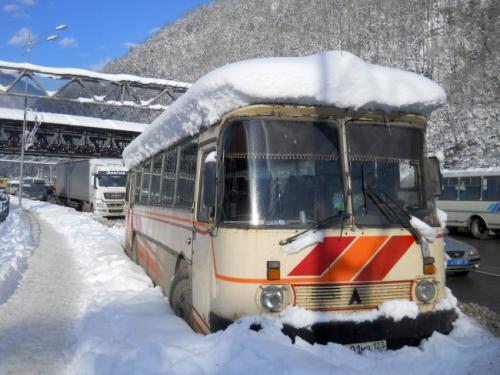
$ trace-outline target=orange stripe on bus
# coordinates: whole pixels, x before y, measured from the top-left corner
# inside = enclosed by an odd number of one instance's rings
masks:
[[[367,236],[365,237],[359,237],[340,257],[327,272],[322,278],[323,280],[336,281],[350,281],[376,252],[386,240],[389,236]]]

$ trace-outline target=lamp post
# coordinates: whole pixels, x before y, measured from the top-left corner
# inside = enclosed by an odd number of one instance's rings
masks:
[[[24,111],[22,131],[21,140],[21,156],[20,165],[19,186],[18,190],[19,206],[22,210],[22,198],[24,166],[25,140],[27,125],[28,97],[28,81],[29,80],[25,79],[24,96]],[[45,41],[53,41],[57,40],[59,36],[56,34],[48,35],[50,36],[44,37],[53,31],[48,31],[32,38],[31,32],[29,32],[28,37],[28,41],[23,47],[25,51],[26,58],[26,62],[29,63],[30,54],[33,48],[37,45]],[[61,24],[54,29],[59,32],[68,28],[68,24]]]

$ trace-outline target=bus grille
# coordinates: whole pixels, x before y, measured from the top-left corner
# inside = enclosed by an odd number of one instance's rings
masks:
[[[340,285],[332,284],[310,285],[296,285],[292,286],[294,292],[295,302],[296,306],[312,310],[347,310],[367,308],[374,308],[386,301],[391,300],[411,300],[412,281],[400,281],[398,282],[359,284],[348,284]]]

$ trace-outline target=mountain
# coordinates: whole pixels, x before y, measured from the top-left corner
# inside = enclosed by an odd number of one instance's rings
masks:
[[[433,79],[444,87],[448,95],[448,104],[433,115],[427,137],[427,146],[430,151],[444,151],[446,166],[454,168],[500,165],[500,78],[498,74],[500,66],[500,3],[496,0],[416,0],[412,1],[390,0],[215,0],[188,13],[174,23],[163,27],[156,35],[131,50],[128,55],[113,61],[104,68],[105,72],[123,73],[193,82],[207,72],[221,65],[248,58],[268,56],[300,56],[331,49],[347,50],[370,62],[417,72]]]

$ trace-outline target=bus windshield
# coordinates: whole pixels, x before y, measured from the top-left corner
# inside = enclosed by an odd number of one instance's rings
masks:
[[[260,226],[305,226],[335,216],[339,219],[331,221],[329,225],[339,224],[344,210],[344,201],[341,167],[339,156],[337,125],[330,122],[322,122],[258,118],[233,121],[226,129],[224,134],[223,173],[222,199],[220,201],[220,214],[221,222],[226,224]]]
[[[416,216],[428,222],[433,221],[426,217],[429,213],[423,198],[421,175],[422,170],[421,165],[424,138],[421,130],[413,128],[382,124],[350,123],[347,127],[350,171],[351,169],[353,210],[356,223],[361,226],[378,226],[407,224],[409,214]]]

